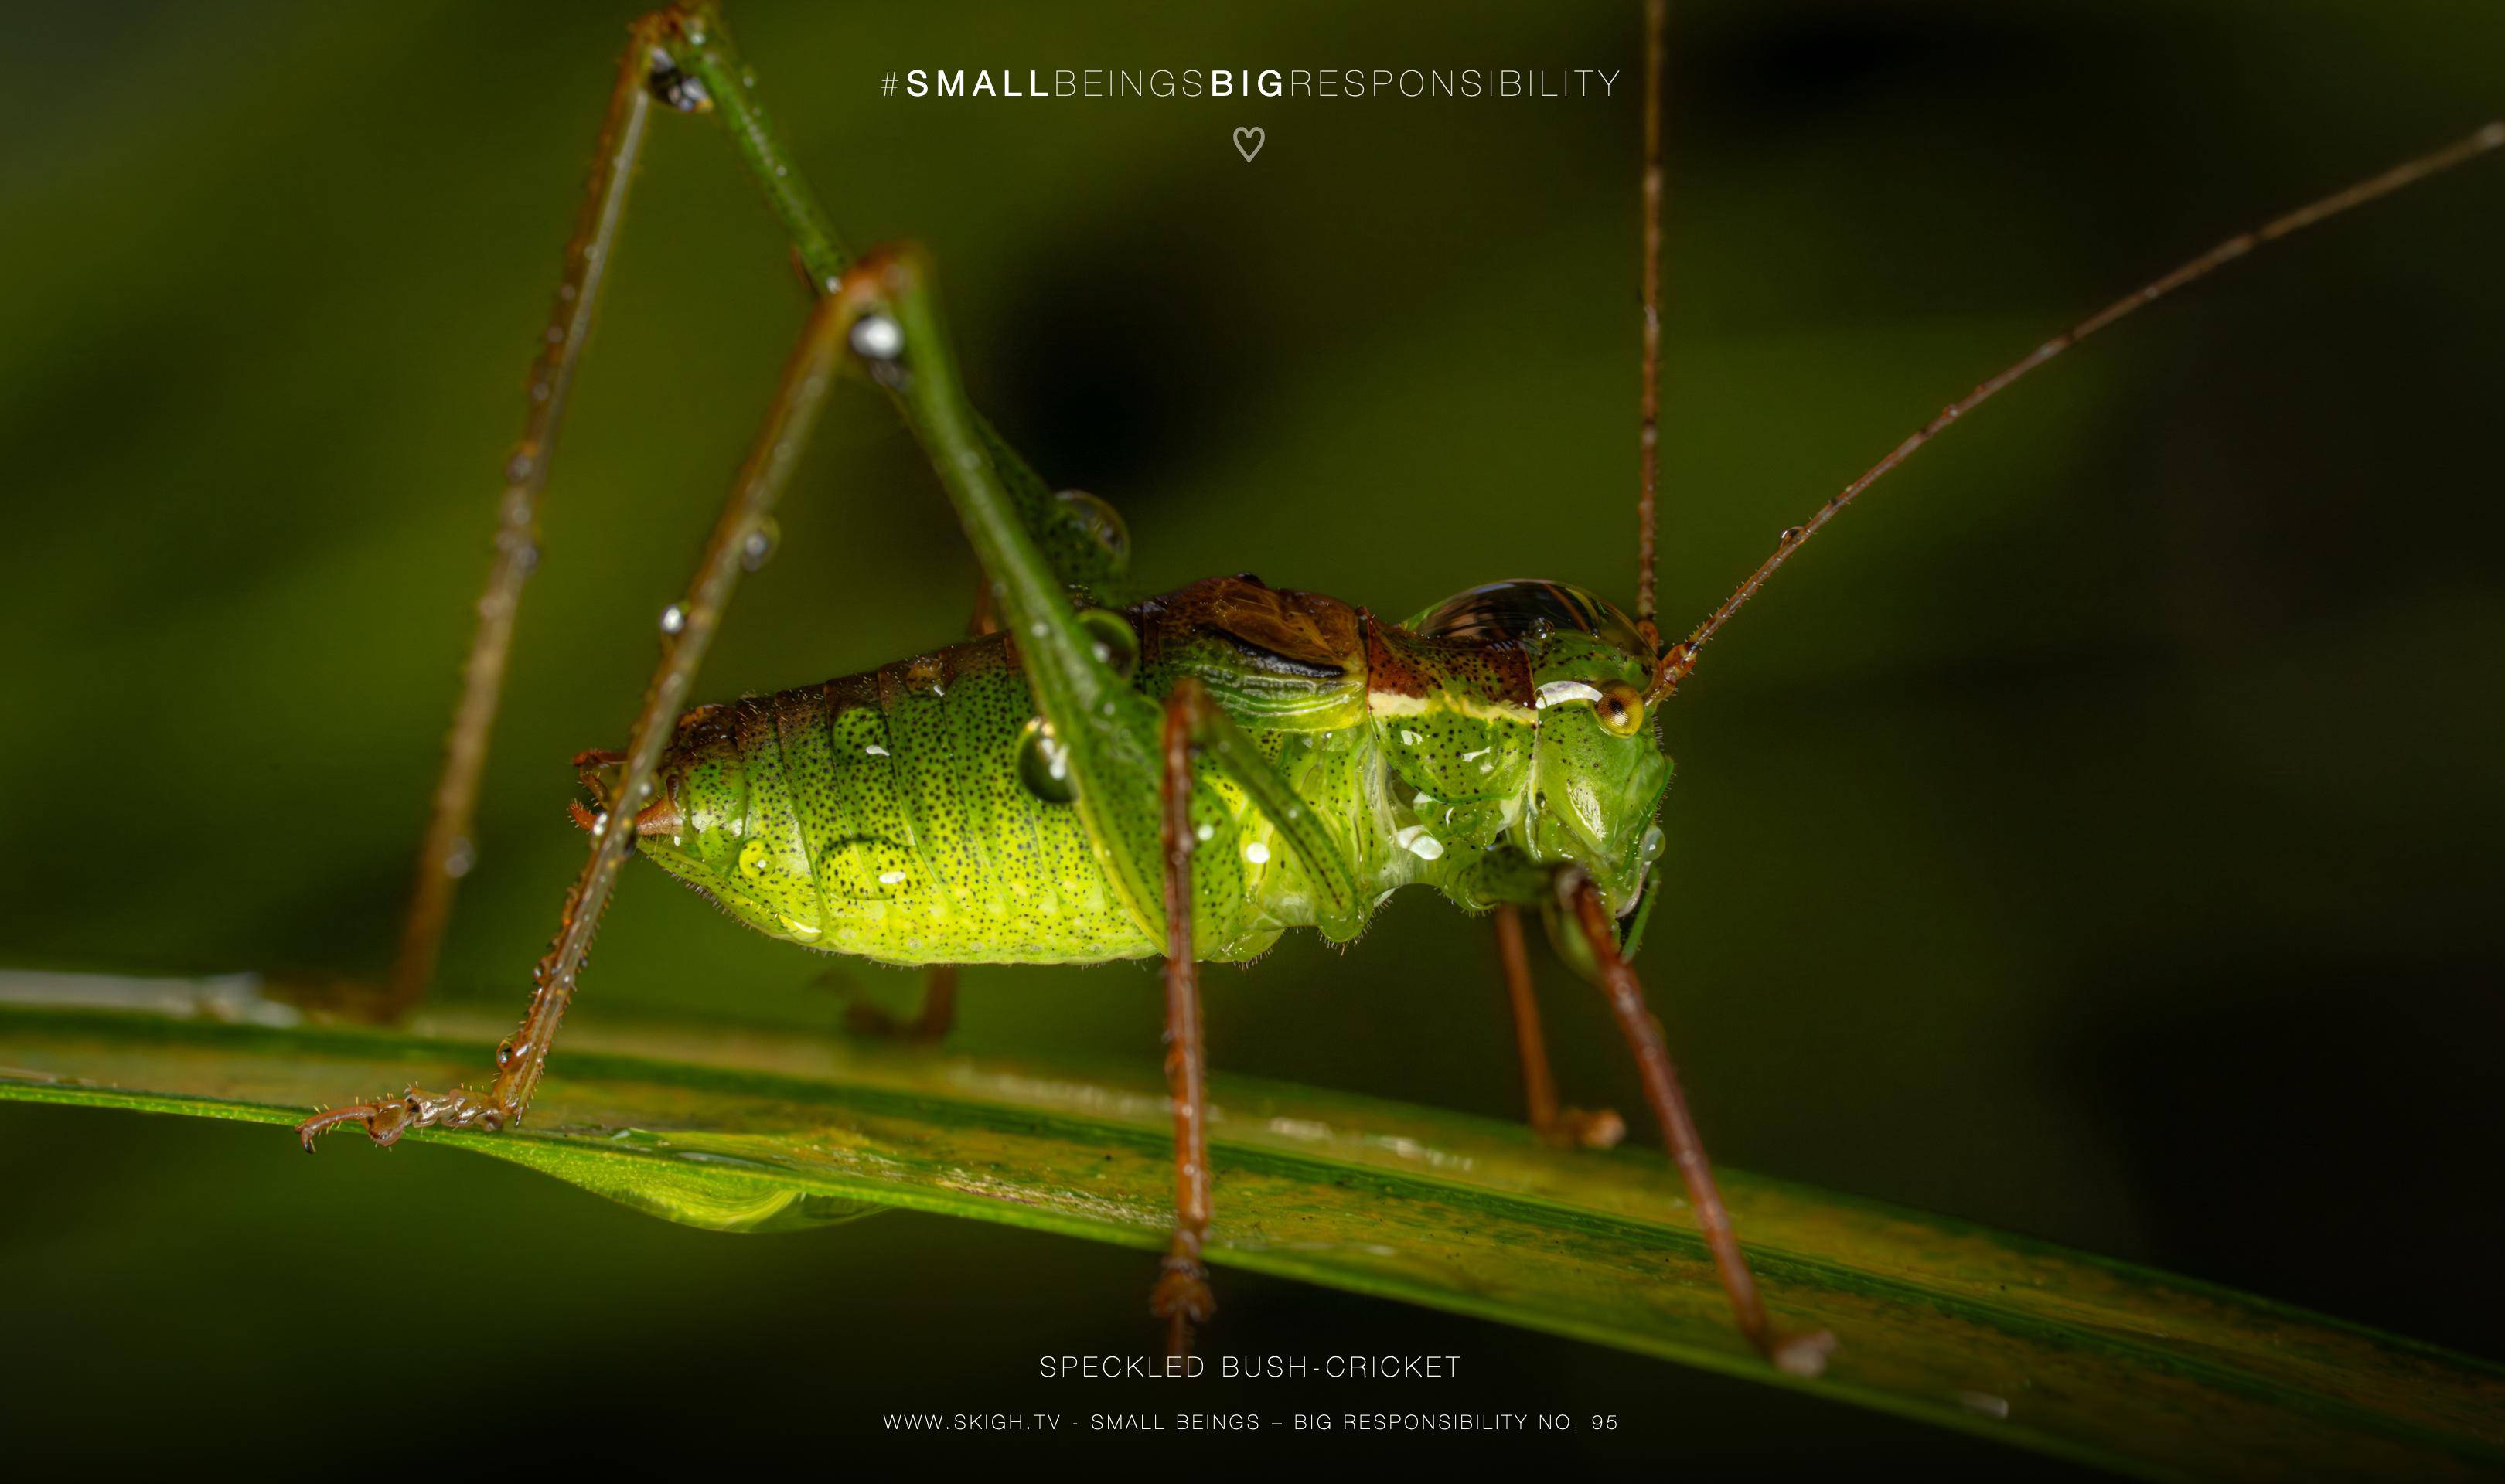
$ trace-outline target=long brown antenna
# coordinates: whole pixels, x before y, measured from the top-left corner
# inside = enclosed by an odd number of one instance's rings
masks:
[[[1656,510],[1661,320],[1662,206],[1664,190],[1661,143],[1661,104],[1666,43],[1668,0],[1646,0],[1645,86],[1643,110],[1642,243],[1642,354],[1640,401],[1640,475],[1637,617],[1647,645],[1658,645],[1656,591]]]
[[[1700,650],[1777,570],[1847,504],[1942,431],[2014,382],[2086,337],[2143,306],[2265,245],[2505,145],[2505,121],[2495,121],[2457,141],[2408,161],[2221,243],[2047,341],[1946,408],[1824,503],[1805,524],[1785,531],[1773,553],[1685,640],[1671,647],[1662,658],[1651,694],[1654,701],[1669,696],[1693,670]],[[1644,511],[1648,552],[1650,520],[1648,492]]]

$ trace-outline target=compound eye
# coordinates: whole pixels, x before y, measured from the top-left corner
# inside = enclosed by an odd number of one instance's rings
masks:
[[[1595,707],[1597,716],[1604,729],[1615,736],[1632,737],[1642,727],[1644,718],[1644,701],[1641,691],[1623,681],[1612,681],[1602,689]]]

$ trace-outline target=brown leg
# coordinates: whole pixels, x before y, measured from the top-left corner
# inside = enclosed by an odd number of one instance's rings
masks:
[[[952,1029],[958,972],[955,965],[936,965],[926,970],[921,1009],[913,1020],[901,1020],[876,1005],[855,1003],[846,1010],[847,1028],[859,1035],[891,1038],[916,1044],[939,1042]]]
[[[846,340],[853,310],[840,293],[821,299],[789,361],[770,414],[723,509],[686,598],[671,609],[677,618],[608,794],[612,806],[590,818],[591,852],[567,899],[556,938],[534,971],[531,1004],[515,1035],[498,1046],[496,1074],[483,1089],[461,1087],[440,1094],[409,1087],[402,1096],[324,1112],[299,1125],[299,1137],[309,1153],[316,1135],[345,1122],[360,1123],[377,1144],[390,1145],[410,1128],[437,1126],[496,1130],[520,1121],[536,1089],[576,983],[636,833],[628,809],[653,798],[658,766],[716,628],[744,569],[748,542],[771,512],[806,442]]]
[[[653,96],[653,55],[670,21],[657,12],[631,26],[574,235],[569,244],[549,324],[530,377],[524,431],[507,462],[491,574],[476,605],[476,625],[419,856],[410,903],[379,1018],[396,1018],[422,1000],[431,980],[458,881],[473,864],[471,838],[479,783],[508,662],[521,592],[538,562],[539,506],[577,364],[590,331],[646,133]]]
[[[1496,908],[1495,928],[1522,1065],[1529,1122],[1543,1141],[1562,1148],[1606,1149],[1615,1146],[1625,1135],[1625,1122],[1613,1111],[1559,1107],[1553,1074],[1547,1054],[1518,907],[1506,903]]]
[[[1836,1342],[1828,1331],[1787,1336],[1776,1332],[1724,1207],[1657,1021],[1650,1013],[1635,971],[1616,951],[1613,920],[1597,887],[1579,871],[1565,874],[1558,888],[1576,916],[1602,972],[1602,984],[1639,1066],[1647,1097],[1661,1124],[1668,1149],[1679,1170],[1740,1329],[1749,1342],[1782,1369],[1801,1377],[1819,1374]]]
[[[1191,859],[1195,839],[1189,815],[1193,740],[1208,697],[1196,681],[1185,679],[1168,701],[1163,730],[1163,794],[1164,901],[1168,934],[1165,975],[1167,996],[1166,1069],[1174,1120],[1177,1223],[1161,1278],[1152,1292],[1151,1313],[1168,1320],[1168,1355],[1188,1354],[1194,1326],[1207,1321],[1216,1311],[1201,1255],[1213,1208],[1205,1130],[1204,1049],[1193,939]]]

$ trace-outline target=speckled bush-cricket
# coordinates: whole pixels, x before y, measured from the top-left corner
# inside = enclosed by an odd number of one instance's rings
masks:
[[[1140,602],[1124,590],[1128,539],[1112,508],[1089,495],[1054,491],[966,403],[926,258],[910,249],[850,255],[762,109],[757,86],[709,5],[677,6],[638,20],[624,54],[507,484],[499,540],[394,985],[403,1006],[423,990],[456,880],[521,588],[536,560],[538,508],[575,368],[588,335],[644,141],[656,113],[711,114],[724,125],[789,235],[817,301],[688,592],[663,617],[663,656],[624,750],[582,755],[589,851],[521,1022],[484,1085],[346,1106],[307,1121],[302,1138],[353,1122],[386,1145],[412,1127],[500,1128],[524,1117],[617,874],[638,850],[757,930],[802,946],[935,969],[921,1030],[944,1025],[948,965],[1164,957],[1178,1220],[1152,1303],[1179,1348],[1213,1308],[1201,1255],[1212,1213],[1196,962],[1251,958],[1291,927],[1348,942],[1392,890],[1421,884],[1494,919],[1535,1128],[1561,1145],[1614,1141],[1615,1117],[1558,1107],[1534,1006],[1520,914],[1537,908],[1562,954],[1602,987],[1629,1044],[1743,1334],[1778,1365],[1814,1373],[1832,1342],[1778,1330],[1750,1275],[1630,960],[1658,892],[1659,811],[1671,776],[1656,718],[1730,616],[1847,503],[1951,423],[2091,332],[2265,243],[2504,144],[2499,123],[2216,246],[2037,347],[1957,400],[1817,510],[1682,640],[1663,643],[1652,574],[1660,317],[1662,2],[1646,7],[1638,579],[1632,615],[1576,586],[1525,579],[1478,587],[1396,624],[1338,600],[1224,576]],[[974,638],[864,674],[689,711],[698,666],[831,386],[852,376],[884,392],[927,453],[986,574]]]

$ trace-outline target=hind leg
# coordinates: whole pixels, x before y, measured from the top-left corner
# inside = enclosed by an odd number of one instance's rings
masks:
[[[856,1002],[846,1007],[846,1027],[855,1034],[901,1041],[910,1044],[935,1044],[944,1039],[953,1026],[959,970],[953,965],[936,965],[925,970],[920,1009],[911,1019],[902,1018],[876,1005]]]
[[[567,900],[556,938],[534,972],[530,1007],[515,1035],[498,1047],[496,1074],[484,1087],[459,1087],[441,1095],[412,1087],[400,1096],[331,1110],[300,1124],[299,1137],[309,1152],[318,1134],[344,1123],[357,1122],[377,1144],[390,1145],[410,1129],[434,1126],[497,1130],[521,1120],[540,1081],[583,961],[636,834],[623,811],[654,798],[656,770],[716,628],[744,569],[743,550],[770,513],[805,446],[841,353],[846,325],[831,298],[813,314],[787,367],[771,412],[720,517],[685,600],[674,608],[681,618],[656,671],[623,755],[587,754],[582,761],[603,777],[612,807],[585,820],[591,852]]]
[[[367,1018],[394,1019],[421,1000],[431,981],[458,884],[473,863],[475,811],[523,589],[538,562],[539,512],[576,368],[588,338],[617,246],[654,103],[679,113],[717,116],[786,232],[803,277],[816,294],[832,294],[851,259],[764,108],[761,95],[711,0],[683,0],[646,14],[631,24],[547,330],[530,376],[523,433],[506,463],[491,573],[476,607],[476,621],[394,965],[384,990],[322,996],[326,1003]],[[1107,595],[1120,583],[1128,552],[1118,516],[1094,499],[1056,494],[978,419],[978,434],[1053,570],[1066,585]],[[978,624],[993,608],[988,590],[977,599]]]

